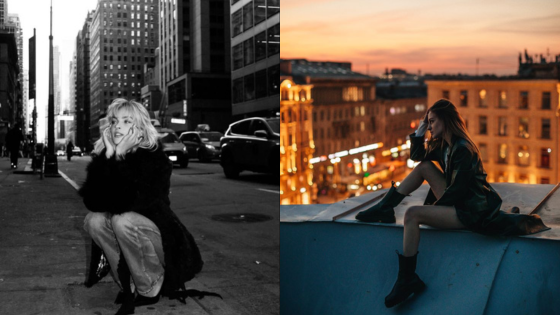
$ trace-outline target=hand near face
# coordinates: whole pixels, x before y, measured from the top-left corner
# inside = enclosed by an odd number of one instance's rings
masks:
[[[105,129],[102,134],[103,141],[106,149],[106,157],[109,158],[112,156],[115,150],[115,146],[113,141],[112,140],[111,134],[110,127],[109,127]]]
[[[142,141],[143,137],[142,131],[135,125],[133,125],[129,130],[129,132],[124,136],[120,142],[116,147],[116,151],[117,155],[123,155],[127,152],[132,148],[137,145]]]

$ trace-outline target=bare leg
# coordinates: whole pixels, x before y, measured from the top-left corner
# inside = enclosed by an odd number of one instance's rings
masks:
[[[406,211],[404,219],[403,255],[406,257],[414,256],[417,252],[420,239],[420,232],[419,225],[422,224],[428,225],[432,227],[444,229],[464,229],[465,227],[458,219],[455,208],[452,206],[437,206],[430,205],[426,206],[415,206],[411,207]]]
[[[407,195],[419,188],[422,183],[426,180],[437,198],[441,197],[446,187],[445,178],[442,171],[431,161],[423,161],[405,178],[397,189],[400,194]]]

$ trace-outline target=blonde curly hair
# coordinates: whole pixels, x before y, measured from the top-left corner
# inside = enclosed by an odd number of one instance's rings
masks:
[[[130,152],[134,152],[139,148],[149,149],[153,151],[157,149],[158,145],[158,132],[154,127],[150,120],[149,114],[145,107],[136,101],[123,99],[124,98],[116,98],[107,109],[107,118],[110,122],[122,108],[124,110],[133,118],[134,123],[142,132],[143,140],[137,145],[132,148]],[[95,143],[93,153],[99,155],[105,149],[105,145],[103,139],[104,130],[100,132],[100,138]]]

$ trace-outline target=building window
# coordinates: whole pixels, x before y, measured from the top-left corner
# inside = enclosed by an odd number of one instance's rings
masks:
[[[449,90],[443,90],[442,93],[442,98],[447,99],[448,101],[449,97]]]
[[[253,27],[253,6],[252,2],[248,2],[243,8],[243,31],[245,31]]]
[[[529,180],[527,175],[525,174],[519,174],[519,177],[517,182],[520,183],[525,184],[529,184]]]
[[[544,168],[550,168],[550,157],[551,149],[549,148],[541,148],[541,167]]]
[[[280,50],[280,28],[279,24],[277,24],[267,29],[268,45],[268,57],[273,56],[271,55],[279,54]]]
[[[233,70],[235,70],[239,69],[243,67],[243,43],[240,43],[240,44],[233,46]]]
[[[519,150],[517,155],[518,157],[518,165],[521,166],[528,166],[530,162],[529,159],[529,154],[528,147],[526,146],[519,146]]]
[[[280,11],[280,0],[268,0],[267,11],[267,16],[270,17]]]
[[[234,103],[238,103],[243,102],[243,78],[240,78],[233,80],[232,95],[232,102]]]
[[[498,135],[501,136],[507,136],[507,116],[499,116],[498,119]]]
[[[280,65],[278,64],[268,68],[268,95],[270,96],[279,94],[280,76]]]
[[[528,92],[526,91],[520,91],[519,108],[520,109],[528,109]]]
[[[254,24],[256,25],[265,20],[266,16],[266,9],[265,0],[254,0]]]
[[[541,138],[544,139],[550,139],[551,137],[550,129],[551,129],[550,123],[551,125],[550,119],[542,119],[541,122]]]
[[[463,107],[467,107],[468,103],[468,91],[464,90],[461,90],[460,93],[460,106]]]
[[[485,89],[479,91],[479,107],[480,107],[484,108],[487,107],[487,97],[486,99],[487,93]]]
[[[550,179],[547,177],[542,177],[541,180],[541,182],[539,183],[544,184],[550,184]]]
[[[255,61],[258,61],[266,58],[267,51],[266,40],[266,31],[264,31],[254,36],[256,37],[255,38]]]
[[[239,10],[233,13],[231,18],[232,22],[232,38],[242,33],[243,31],[243,11],[244,10],[240,9]]]
[[[484,135],[488,134],[487,133],[487,116],[479,116],[479,134]]]
[[[497,182],[507,182],[508,180],[508,174],[507,172],[499,171],[497,177]]]
[[[243,42],[244,54],[244,59],[245,63],[243,64],[247,65],[252,64],[254,61],[254,48],[253,39],[252,37]]]
[[[267,95],[267,73],[266,69],[258,71],[255,74],[255,96],[258,100],[258,98],[266,97]],[[306,100],[301,100],[304,101]]]
[[[507,95],[506,91],[499,91],[499,95],[498,106],[500,108],[507,108]]]
[[[245,76],[244,79],[244,101],[247,101],[255,99],[255,91],[254,74],[252,73],[250,74]]]
[[[498,156],[497,163],[500,164],[507,164],[508,148],[506,144],[500,144],[498,147]]]
[[[528,131],[529,125],[529,119],[527,118],[519,118],[519,131],[518,136],[521,138],[529,138],[529,129]]]
[[[551,93],[549,92],[542,92],[542,96],[541,109],[546,110],[552,109],[551,108]]]
[[[483,143],[480,143],[479,145],[479,149],[481,156],[481,158],[483,162],[487,162],[488,160],[487,144]]]

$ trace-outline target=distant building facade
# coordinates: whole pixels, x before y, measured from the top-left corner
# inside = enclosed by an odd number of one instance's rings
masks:
[[[22,112],[21,108],[22,104],[22,86],[18,80],[19,76],[18,55],[16,39],[15,34],[2,31],[0,27],[0,115],[0,138],[7,129],[9,124],[13,125],[17,121],[22,121]]]
[[[280,204],[308,204],[316,202],[316,186],[313,181],[313,166],[311,162],[315,147],[313,137],[313,123],[312,119],[313,107],[311,95],[312,84],[297,84],[291,76],[281,77],[280,127]]]
[[[280,0],[232,0],[231,5],[231,56],[232,72],[231,76],[232,102],[232,115],[238,119],[254,116],[271,116],[279,111],[278,95],[280,91],[280,73],[279,69],[280,37]]]
[[[489,182],[509,182],[535,184],[545,184],[560,182],[559,155],[560,146],[559,121],[559,101],[560,81],[556,79],[531,79],[517,78],[501,80],[439,80],[427,81],[428,89],[428,104],[432,104],[439,99],[446,98],[453,102],[466,120],[469,132],[480,150]]]
[[[230,122],[231,115],[230,110],[231,96],[229,85],[231,79],[229,45],[230,47],[229,24],[229,2],[218,0],[180,0],[162,2],[160,9],[159,39],[161,44],[159,50],[159,86],[164,95],[164,99],[158,115],[162,124],[178,132],[195,129],[198,124],[209,124],[213,130],[224,131]],[[152,93],[153,87],[148,87],[145,91],[144,98],[146,102]]]
[[[75,101],[73,109],[75,120],[75,140],[74,144],[79,147],[88,152],[93,149],[93,142],[91,126],[98,126],[98,119],[92,119],[91,110],[91,104],[90,83],[91,79],[90,64],[90,29],[95,11],[90,11],[87,15],[86,19],[82,28],[78,33],[76,39],[76,65],[74,87],[75,87],[74,96]],[[98,128],[92,131],[98,136]]]
[[[92,141],[99,139],[99,119],[105,116],[107,108],[115,98],[121,97],[141,102],[141,89],[143,81],[143,64],[154,62],[155,50],[159,45],[158,36],[159,12],[159,1],[135,1],[99,0],[93,15],[89,30],[90,50],[90,75],[91,79],[90,94],[90,136]]]

